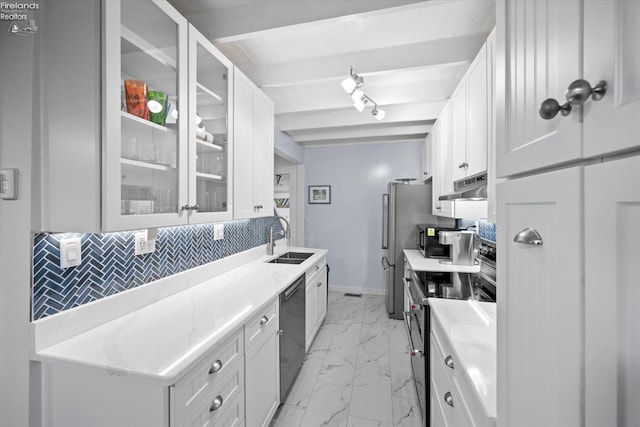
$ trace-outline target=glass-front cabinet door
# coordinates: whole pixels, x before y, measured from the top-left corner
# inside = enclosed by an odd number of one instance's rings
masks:
[[[233,214],[232,195],[233,139],[232,135],[233,129],[232,109],[233,68],[232,63],[226,58],[200,33],[190,25],[189,30],[189,177],[190,223],[230,220]]]
[[[188,25],[186,19],[167,3],[148,0],[103,2],[105,36],[103,40],[105,53],[103,98],[105,103],[103,122],[103,229],[107,231],[187,224],[191,205],[188,192],[188,142],[187,97]]]

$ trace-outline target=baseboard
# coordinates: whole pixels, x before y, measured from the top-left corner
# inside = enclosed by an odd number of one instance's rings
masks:
[[[385,290],[383,289],[364,288],[329,285],[329,291],[332,292],[356,293],[360,294],[379,295],[385,295]]]

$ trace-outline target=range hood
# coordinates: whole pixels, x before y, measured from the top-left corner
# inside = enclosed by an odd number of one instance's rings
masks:
[[[454,192],[452,193],[440,196],[438,200],[486,200],[487,196],[487,173],[485,172],[471,176],[454,182]]]

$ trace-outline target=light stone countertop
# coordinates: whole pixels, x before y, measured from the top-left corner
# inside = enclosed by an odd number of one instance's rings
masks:
[[[298,265],[265,263],[276,256],[263,256],[242,266],[210,279],[56,344],[36,351],[32,356],[33,360],[91,369],[112,375],[136,377],[140,380],[167,385],[174,384],[178,378],[214,345],[235,329],[239,327],[328,252],[323,249],[291,247],[276,252],[314,252],[313,256]]]
[[[496,358],[497,348],[496,325],[496,303],[429,298],[432,316],[444,332],[454,353],[454,358],[457,362],[455,368],[462,367],[464,377],[478,399],[489,425],[496,425],[497,401],[497,371]]]

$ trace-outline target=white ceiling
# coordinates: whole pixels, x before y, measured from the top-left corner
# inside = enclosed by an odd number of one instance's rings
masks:
[[[495,0],[434,0],[428,1],[379,0],[169,0],[185,16],[275,102],[276,127],[304,146],[416,140],[423,139],[495,23]],[[352,99],[339,84],[347,77],[351,66],[365,80],[362,90],[387,113],[381,122],[371,114],[372,106],[360,113],[354,108]]]

